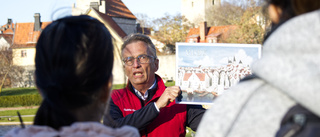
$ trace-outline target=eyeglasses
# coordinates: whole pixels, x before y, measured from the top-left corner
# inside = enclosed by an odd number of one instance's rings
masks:
[[[137,59],[138,62],[142,64],[149,63],[150,63],[150,59],[155,59],[155,57],[143,54],[141,55],[140,55],[136,57],[127,57],[123,59],[124,64],[130,66],[134,64],[134,60]]]

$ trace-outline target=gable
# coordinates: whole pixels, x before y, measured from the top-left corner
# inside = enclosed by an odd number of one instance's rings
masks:
[[[104,14],[100,12],[95,9],[91,8],[89,12],[87,14],[94,17],[96,16],[97,19],[100,19],[101,22],[104,23],[109,30],[110,31],[111,31],[110,29],[114,30],[117,34],[118,35],[122,38],[123,38],[128,35],[126,35],[126,34],[120,27],[111,17],[106,14]]]

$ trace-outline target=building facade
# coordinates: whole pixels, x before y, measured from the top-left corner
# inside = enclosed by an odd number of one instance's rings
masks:
[[[198,26],[198,25],[200,22],[209,21],[209,18],[208,18],[210,15],[209,11],[216,6],[220,6],[221,4],[221,0],[182,0],[181,3],[181,14],[186,17],[189,21],[190,22],[196,26]]]
[[[85,14],[91,8],[95,9],[101,13],[105,14],[111,17],[120,27],[124,32],[128,35],[132,33],[136,33],[137,32],[136,25],[136,18],[121,0],[76,0],[76,4],[73,5],[72,10],[72,15],[76,15]]]

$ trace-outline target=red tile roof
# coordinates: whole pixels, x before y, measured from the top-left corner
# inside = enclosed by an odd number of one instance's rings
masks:
[[[227,35],[228,31],[231,30],[235,29],[237,27],[234,25],[229,25],[225,26],[217,26],[207,27],[206,30],[207,28],[206,40],[204,41],[197,41],[200,42],[208,42],[208,37],[217,37],[221,35],[226,35],[225,37],[227,37]],[[186,42],[190,42],[189,41],[190,38],[194,38],[196,37],[200,39],[200,27],[196,28],[192,28],[190,29],[188,34],[187,37]]]
[[[207,74],[203,73],[195,73],[196,75],[200,80],[201,81],[205,81],[205,75]],[[192,74],[193,73],[185,73],[183,79],[183,81],[188,81],[188,80]]]
[[[120,27],[111,17],[106,14],[104,14],[95,9],[91,8],[97,13],[98,13],[98,14],[101,18],[102,19],[110,25],[112,29],[113,28],[116,32],[116,34],[117,32],[119,36],[123,38],[128,35],[126,35],[126,34]]]
[[[205,81],[205,73],[195,73],[198,77],[200,80],[201,81]]]
[[[183,79],[183,81],[188,81],[188,80],[192,74],[193,73],[185,73]]]
[[[14,24],[12,23],[11,25],[7,25],[7,24],[0,27],[3,34],[13,34],[14,32]]]
[[[13,47],[11,48],[29,47],[34,47],[41,33],[40,31],[34,31],[34,23],[16,23],[15,33],[14,38]],[[43,29],[52,22],[42,22],[41,25],[41,29]]]
[[[198,28],[191,28],[188,33],[187,37],[191,36],[196,35],[200,36],[200,29]]]
[[[209,30],[207,36],[210,35],[214,35],[226,33],[230,30],[233,29],[235,29],[236,26],[234,25],[228,25],[226,26],[217,26],[209,27]]]
[[[133,19],[137,19],[125,5],[121,0],[105,0],[106,2],[106,14],[112,17],[117,17]]]

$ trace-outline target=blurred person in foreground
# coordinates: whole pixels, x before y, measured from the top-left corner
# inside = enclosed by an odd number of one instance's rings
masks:
[[[113,46],[110,33],[103,24],[96,19],[85,15],[75,16],[65,17],[54,21],[44,29],[40,36],[36,46],[36,55],[35,59],[36,67],[35,75],[36,83],[38,89],[43,98],[43,101],[35,117],[34,125],[23,128],[16,128],[9,131],[5,137],[29,137],[33,136],[42,137],[72,137],[76,136],[87,137],[135,137],[139,136],[138,130],[133,127],[125,126],[117,129],[105,126],[100,122],[105,111],[108,106],[108,102],[112,86],[113,48]]]
[[[141,136],[156,137],[166,136],[167,137],[185,137],[186,131],[186,126],[190,127],[192,130],[196,131],[199,123],[205,111],[201,105],[196,105],[176,104],[175,100],[181,92],[179,86],[166,87],[161,77],[154,73],[158,70],[159,64],[159,60],[156,54],[156,50],[154,45],[148,36],[140,34],[132,34],[127,37],[124,42],[121,49],[121,54],[123,61],[125,73],[128,78],[128,83],[126,88],[112,91],[110,106],[110,115],[114,120],[116,126],[130,125],[139,129]],[[104,124],[113,126],[112,121],[108,120],[108,118],[104,118]]]
[[[272,31],[267,36],[264,42],[263,57],[252,65],[253,76],[241,82],[236,86],[232,87],[229,92],[219,97],[214,101],[212,107],[205,114],[199,126],[196,136],[201,137],[266,137],[275,136],[280,127],[280,123],[283,117],[289,109],[297,104],[300,104],[320,117],[320,109],[317,104],[320,104],[320,14],[320,0],[267,0],[268,6],[268,11],[273,24]]]

